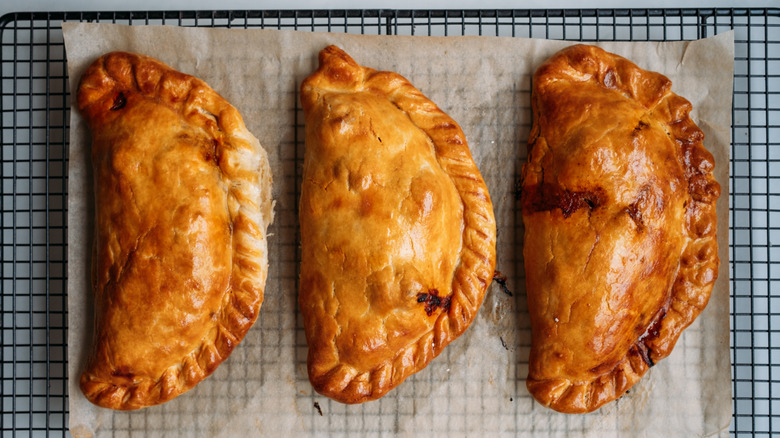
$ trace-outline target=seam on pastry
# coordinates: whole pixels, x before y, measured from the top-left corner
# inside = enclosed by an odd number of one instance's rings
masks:
[[[150,232],[154,228],[147,228],[142,234],[138,236],[134,243],[133,247],[127,251],[127,256],[121,265],[120,264],[114,279],[110,274],[104,284],[103,288],[106,289],[110,284],[115,283],[117,284],[121,282],[122,278],[127,266],[128,265],[140,246],[141,243]]]
[[[138,92],[142,94],[143,94],[140,86],[139,85],[137,78],[137,72],[136,63],[132,62],[130,64],[131,72],[130,77],[132,80],[132,87]],[[156,86],[155,90],[155,92],[157,88]]]
[[[594,231],[595,235],[595,239],[588,253],[585,264],[583,269],[583,273],[587,272],[589,264],[596,247],[600,240],[600,234],[593,226],[592,222],[589,216],[589,220],[587,222],[590,229]],[[590,217],[590,211],[589,214]]]
[[[130,200],[131,200],[136,213],[140,216],[140,211],[141,211],[137,203],[137,198],[134,191],[132,184],[131,185],[129,182],[125,184],[127,188],[130,193]],[[121,185],[121,181],[117,181],[120,183]]]
[[[338,316],[341,310],[341,303],[336,293],[336,289],[335,282],[331,282],[331,288],[330,286],[332,298],[336,305],[336,309],[332,316],[328,315],[331,319],[336,320],[338,319]],[[335,345],[336,340],[343,330],[342,326],[339,323],[337,326],[337,331],[332,340],[333,344]]]

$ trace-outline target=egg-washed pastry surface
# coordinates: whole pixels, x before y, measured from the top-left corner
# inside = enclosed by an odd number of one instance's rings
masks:
[[[301,84],[301,99],[306,121],[306,142],[300,209],[302,257],[299,301],[308,345],[308,374],[316,391],[343,403],[359,403],[381,397],[431,361],[472,323],[492,278],[495,265],[495,222],[490,197],[458,124],[400,75],[360,66],[341,49],[331,45],[319,53],[320,67]]]
[[[576,45],[560,51],[540,66],[534,76],[532,94],[533,124],[529,142],[529,156],[522,172],[522,206],[525,234],[523,249],[532,339],[527,387],[537,401],[556,410],[569,413],[589,412],[623,395],[651,366],[670,354],[680,334],[705,308],[718,272],[715,205],[721,190],[713,176],[714,158],[702,145],[703,133],[690,118],[691,103],[670,91],[672,83],[661,74],[645,71],[621,57],[592,46]]]
[[[273,217],[270,170],[265,150],[246,128],[239,112],[201,80],[176,71],[150,57],[114,51],[96,60],[83,75],[78,92],[78,106],[91,128],[95,202],[95,225],[92,274],[95,316],[93,345],[79,383],[88,400],[102,407],[127,410],[163,403],[192,388],[216,369],[243,338],[258,316],[268,269],[266,231]]]

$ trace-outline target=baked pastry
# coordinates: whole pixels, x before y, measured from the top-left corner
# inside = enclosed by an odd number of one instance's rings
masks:
[[[680,334],[706,306],[719,269],[715,207],[721,188],[712,175],[714,158],[702,145],[703,133],[690,118],[691,103],[670,91],[672,83],[661,74],[642,70],[630,61],[593,46],[577,45],[560,51],[540,66],[533,77],[532,103],[533,117],[528,159],[522,170],[522,209],[525,228],[524,259],[532,339],[527,387],[538,402],[560,412],[575,413],[592,411],[624,394],[654,364],[670,354]]]
[[[114,52],[97,59],[82,77],[78,92],[78,106],[91,128],[95,202],[95,226],[92,273],[95,317],[93,346],[79,383],[85,396],[96,405],[125,411],[166,402],[191,388],[214,371],[243,338],[259,314],[267,272],[267,228],[272,220],[271,177],[267,156],[257,139],[247,130],[238,111],[201,80],[176,71],[154,59],[136,54]]]
[[[336,46],[329,46],[319,53],[320,68],[302,82],[301,97],[306,127],[306,144],[300,205],[301,246],[302,256],[299,300],[308,346],[308,376],[316,391],[342,403],[358,403],[377,399],[426,366],[446,345],[463,333],[475,317],[495,269],[495,222],[488,190],[472,158],[461,127],[399,74],[362,67]]]

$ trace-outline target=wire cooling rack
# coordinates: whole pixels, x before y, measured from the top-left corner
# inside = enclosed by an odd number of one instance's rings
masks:
[[[68,138],[70,99],[61,22],[82,21],[189,26],[287,29],[375,34],[432,35],[491,35],[591,41],[669,41],[698,39],[734,29],[736,42],[730,186],[730,230],[731,355],[733,386],[733,419],[729,431],[736,436],[774,436],[780,432],[780,395],[780,9],[587,10],[516,10],[398,11],[394,10],[288,11],[261,11],[17,13],[0,17],[0,119],[2,199],[2,262],[0,270],[2,281],[2,352],[0,378],[3,411],[0,421],[3,436],[68,436],[66,249],[67,236]]]

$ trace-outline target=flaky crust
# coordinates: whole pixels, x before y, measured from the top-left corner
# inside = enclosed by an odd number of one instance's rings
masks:
[[[225,360],[256,320],[261,305],[268,268],[266,230],[272,220],[271,175],[265,150],[246,128],[238,111],[200,79],[181,73],[149,57],[115,51],[96,60],[83,75],[78,92],[78,106],[91,128],[96,211],[92,274],[95,305],[95,329],[92,349],[79,383],[84,394],[94,404],[112,409],[131,410],[165,402],[192,388]]]
[[[400,75],[361,67],[341,49],[330,45],[319,54],[320,68],[302,83],[301,98],[306,120],[306,142],[300,211],[302,250],[300,301],[308,345],[308,371],[311,384],[320,393],[343,403],[358,403],[379,398],[426,365],[469,326],[481,304],[495,267],[495,222],[490,197],[459,126]]]
[[[713,176],[714,158],[702,145],[703,133],[690,118],[691,103],[670,91],[672,82],[660,74],[643,70],[627,60],[592,46],[577,45],[562,50],[540,66],[533,78],[532,102],[534,121],[529,141],[529,158],[523,169],[522,198],[525,229],[524,255],[532,340],[527,387],[537,401],[556,410],[569,413],[592,411],[624,394],[655,363],[669,355],[683,329],[690,325],[706,306],[718,271],[715,206],[721,190]]]

